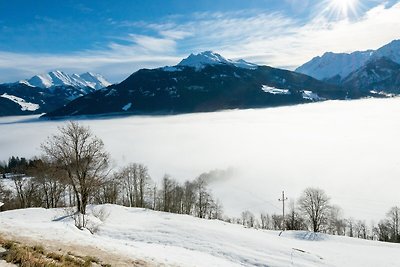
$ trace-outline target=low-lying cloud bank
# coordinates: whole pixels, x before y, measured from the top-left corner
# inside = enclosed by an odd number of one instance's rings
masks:
[[[232,111],[160,117],[129,117],[98,119],[81,119],[80,123],[90,126],[96,135],[102,138],[115,161],[115,168],[133,162],[146,163],[153,179],[157,181],[166,173],[179,180],[193,179],[202,173],[217,170],[208,174],[216,178],[211,185],[215,196],[219,197],[227,214],[237,216],[245,209],[280,213],[281,205],[277,200],[284,189],[289,198],[297,198],[303,189],[310,186],[323,188],[332,198],[332,202],[344,208],[345,216],[377,220],[382,218],[391,206],[398,205],[398,189],[400,185],[400,160],[398,156],[400,149],[400,98],[387,99],[371,99],[352,101],[334,101],[296,106],[266,109]],[[5,160],[12,155],[29,157],[40,154],[39,146],[47,136],[55,132],[62,121],[36,121],[24,123],[24,117],[7,117],[0,119],[0,160]]]

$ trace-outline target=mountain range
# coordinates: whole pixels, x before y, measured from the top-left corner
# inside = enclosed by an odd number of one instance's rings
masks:
[[[72,100],[110,85],[110,83],[101,75],[88,72],[80,75],[76,74],[69,75],[61,71],[54,71],[44,74],[36,75],[27,80],[23,80],[13,83],[0,84],[0,115],[20,115],[46,113],[63,106]]]
[[[119,84],[111,84],[101,75],[88,72],[80,75],[74,74],[70,75],[60,71],[54,71],[14,83],[0,84],[0,115],[14,115],[38,113],[45,113],[47,118],[81,115],[112,114],[172,114],[196,112],[206,112],[227,109],[255,108],[297,104],[334,99],[354,99],[364,97],[385,97],[400,94],[400,40],[395,40],[377,50],[357,51],[348,54],[328,52],[311,60],[293,71],[258,65],[244,60],[231,60],[211,51],[207,51],[196,54],[191,54],[174,66],[167,66],[154,69],[139,69]]]
[[[18,83],[23,83],[31,87],[48,88],[60,86],[68,86],[85,89],[85,88],[100,89],[107,86],[111,85],[103,76],[89,72],[84,73],[79,75],[75,74],[70,75],[58,70],[49,73],[36,75],[28,80],[22,80]]]
[[[294,71],[308,75],[320,80],[346,87],[352,90],[367,91],[376,91],[396,93],[400,93],[399,78],[400,73],[398,67],[400,63],[400,40],[395,40],[387,44],[376,50],[358,51],[351,53],[337,53],[327,52],[321,56],[314,57],[313,59],[299,67]]]
[[[269,107],[305,103],[327,99],[340,99],[365,96],[350,92],[341,87],[323,82],[306,75],[290,71],[264,66],[260,66],[241,60],[231,60],[211,51],[207,51],[195,55],[191,54],[175,66],[170,66],[154,69],[142,69],[134,73],[119,84],[115,84],[73,100],[65,106],[45,115],[45,117],[60,117],[64,116],[125,113],[134,114],[171,114],[197,112],[205,112],[228,109]]]

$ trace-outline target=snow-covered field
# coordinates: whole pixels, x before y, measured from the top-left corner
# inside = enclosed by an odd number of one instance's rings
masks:
[[[279,237],[279,232],[247,229],[239,225],[228,224],[221,221],[213,221],[196,218],[185,215],[178,215],[141,209],[111,205],[95,206],[94,209],[103,209],[109,216],[100,225],[98,232],[93,235],[86,231],[79,230],[75,227],[71,218],[62,218],[65,214],[62,209],[47,210],[38,208],[10,211],[0,213],[0,232],[11,234],[22,238],[27,237],[46,244],[53,243],[84,247],[94,247],[115,254],[119,254],[125,258],[140,259],[157,266],[163,264],[177,266],[303,266],[313,267],[318,266],[358,266],[363,267],[388,266],[397,266],[400,261],[400,245],[320,234],[314,234],[307,232],[285,232]]]
[[[398,192],[400,185],[400,98],[387,99],[369,99],[353,101],[330,101],[312,104],[266,109],[226,111],[222,112],[158,117],[115,117],[79,120],[82,124],[89,125],[98,136],[102,138],[115,161],[116,168],[131,161],[147,164],[153,179],[159,181],[165,172],[179,180],[191,179],[206,171],[232,168],[232,176],[228,179],[219,180],[212,185],[214,193],[219,197],[228,215],[237,216],[245,209],[281,213],[280,204],[277,200],[284,189],[289,198],[296,198],[306,186],[322,187],[331,197],[332,202],[341,206],[346,217],[352,216],[358,219],[376,220],[382,219],[389,208],[400,203]],[[0,117],[0,160],[6,160],[10,155],[31,156],[40,154],[40,144],[49,134],[57,132],[57,127],[65,121],[41,121],[34,117]]]

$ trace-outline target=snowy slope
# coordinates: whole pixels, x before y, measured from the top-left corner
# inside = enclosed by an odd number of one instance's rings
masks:
[[[400,40],[395,40],[376,50],[358,51],[351,53],[336,53],[328,52],[320,56],[315,57],[310,61],[297,68],[296,71],[313,77],[320,80],[326,79],[330,79],[338,75],[343,79],[348,75],[366,64],[369,60],[384,57],[386,57],[395,62],[400,64]]]
[[[82,75],[74,74],[70,75],[58,70],[44,74],[40,74],[34,76],[28,80],[23,80],[19,83],[24,83],[33,87],[48,88],[55,86],[71,86],[79,88],[89,87],[93,89],[100,89],[105,87],[111,85],[104,77],[98,74],[94,74],[89,72],[81,74]]]
[[[366,64],[362,67],[356,71],[348,75],[342,82],[343,85],[347,87],[357,88],[365,91],[369,90],[373,90],[379,92],[383,91],[398,94],[400,91],[400,64],[394,62],[385,57],[381,57],[383,58],[372,59]]]
[[[400,245],[370,241],[305,232],[286,232],[279,236],[279,232],[250,229],[220,221],[211,221],[184,215],[178,215],[141,209],[123,207],[114,205],[95,206],[96,211],[102,208],[110,215],[103,223],[94,218],[96,222],[100,224],[99,231],[93,235],[86,231],[81,231],[74,227],[72,218],[64,218],[65,212],[61,209],[52,209],[48,210],[39,208],[9,211],[0,213],[0,231],[22,237],[27,237],[40,241],[48,243],[52,241],[71,245],[92,246],[135,259],[142,259],[150,263],[180,266],[302,266],[312,267],[317,266],[397,266],[400,259]]]
[[[378,49],[374,54],[374,58],[386,57],[395,62],[399,64],[400,64],[400,40],[395,40],[390,43]]]
[[[346,77],[347,75],[356,70],[365,64],[368,60],[373,52],[374,51],[366,51],[362,52],[354,52],[350,54],[342,53],[338,53],[326,52],[323,56],[314,58],[308,62],[296,69],[296,71],[313,77],[320,80],[327,79],[331,78],[338,75],[342,78]]]
[[[249,69],[253,69],[257,68],[257,65],[252,63],[246,62],[245,60],[241,59],[236,61],[224,58],[224,57],[217,53],[210,51],[205,51],[198,54],[191,54],[186,58],[181,61],[177,66],[187,66],[196,68],[198,70],[202,69],[205,65],[213,65],[224,64],[233,65],[237,67]]]
[[[6,98],[16,103],[21,106],[21,110],[24,111],[34,111],[40,108],[40,105],[33,103],[28,102],[22,98],[12,95],[10,95],[6,93],[5,93],[1,95],[0,96],[1,97]]]

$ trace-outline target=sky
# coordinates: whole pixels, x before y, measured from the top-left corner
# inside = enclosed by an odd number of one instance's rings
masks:
[[[11,82],[27,78],[37,74],[55,70],[62,70],[68,73],[98,72],[112,82],[119,82],[140,68],[153,68],[169,65],[176,65],[183,58],[193,53],[209,50],[219,53],[225,57],[235,59],[241,58],[254,63],[293,70],[298,66],[327,51],[338,52],[350,52],[358,50],[376,49],[395,39],[400,39],[400,0],[379,1],[375,0],[204,0],[195,1],[177,0],[157,0],[139,1],[117,0],[58,1],[50,0],[33,1],[25,0],[0,0],[0,82]]]

